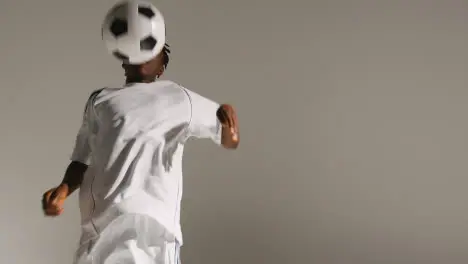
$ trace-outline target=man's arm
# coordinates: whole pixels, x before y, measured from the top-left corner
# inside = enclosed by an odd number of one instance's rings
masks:
[[[59,216],[63,211],[63,205],[67,197],[80,187],[89,163],[91,155],[91,150],[89,144],[89,136],[90,132],[89,125],[92,120],[89,109],[90,105],[92,101],[88,99],[83,116],[83,120],[75,141],[75,144],[71,158],[72,162],[68,166],[65,172],[65,174],[61,182],[58,186],[47,191],[43,194],[42,207],[45,215],[50,216]]]
[[[83,177],[88,167],[87,165],[80,162],[72,161],[67,168],[63,179],[61,183],[56,187],[51,189],[44,193],[42,201],[42,208],[46,216],[56,216],[60,215],[63,211],[63,206],[66,198],[79,188],[83,180]]]
[[[238,147],[239,141],[239,130],[237,116],[233,107],[226,104],[221,105],[194,92],[187,89],[185,89],[190,101],[191,111],[191,117],[188,129],[188,137],[204,138],[208,138],[212,140],[217,144],[229,149],[234,149]]]
[[[225,148],[232,149],[236,149],[238,146],[240,140],[239,136],[239,132],[238,121],[236,113],[234,109],[231,105],[223,104],[217,109],[216,115],[218,119],[222,125],[221,139],[221,143]]]
[[[86,171],[90,162],[92,152],[89,144],[89,140],[91,132],[91,125],[94,121],[92,112],[93,104],[93,95],[97,95],[97,93],[93,92],[88,100],[84,110],[82,123],[75,140],[75,145],[71,157],[71,162],[67,168],[61,184],[67,186],[69,191],[67,196],[74,192],[75,190],[79,188],[83,180],[84,174]]]
[[[89,166],[85,164],[77,161],[72,161],[68,166],[66,170],[62,181],[60,185],[66,186],[67,190],[67,196],[71,195],[72,193],[80,187],[84,177],[84,175]]]

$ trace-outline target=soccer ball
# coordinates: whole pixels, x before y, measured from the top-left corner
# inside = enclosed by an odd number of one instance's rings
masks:
[[[154,6],[148,2],[133,0],[119,2],[108,12],[102,24],[102,38],[105,43],[107,50],[118,59],[127,64],[141,64],[151,60],[159,54],[164,47],[166,39],[165,21],[160,11]]]

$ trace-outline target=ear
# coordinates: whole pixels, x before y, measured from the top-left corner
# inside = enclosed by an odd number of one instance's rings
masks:
[[[142,76],[146,76],[151,74],[151,65],[149,63],[145,63],[141,65],[140,64],[139,71],[140,72]]]
[[[164,72],[165,69],[164,66],[161,66],[157,73],[158,78],[162,76]]]

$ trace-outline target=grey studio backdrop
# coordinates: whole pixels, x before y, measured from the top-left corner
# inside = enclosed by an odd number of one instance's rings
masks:
[[[183,249],[183,264],[288,263],[321,264],[468,264],[468,51],[468,2],[464,0],[394,0],[390,1],[338,0],[236,0],[160,1],[156,3],[165,15],[173,52],[166,78],[173,79],[202,94],[220,102],[230,102],[238,108],[242,142],[237,152],[225,151],[206,141],[192,141],[187,147],[184,163],[185,188],[182,219],[186,243]],[[108,85],[117,85],[124,80],[119,64],[107,54],[100,39],[100,22],[113,1],[27,0],[0,0],[1,150],[1,173],[0,264],[57,264],[70,263],[79,237],[79,214],[76,194],[67,203],[64,215],[55,219],[44,218],[40,209],[41,193],[61,180],[78,129],[85,100],[92,90]]]

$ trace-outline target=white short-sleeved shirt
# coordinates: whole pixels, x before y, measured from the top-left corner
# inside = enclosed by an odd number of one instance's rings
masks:
[[[80,188],[79,201],[82,220],[82,235],[80,243],[84,243],[96,237],[115,219],[124,215],[141,214],[148,215],[156,220],[168,230],[181,245],[182,235],[180,224],[180,208],[182,193],[182,155],[185,141],[190,137],[209,138],[219,145],[221,140],[221,126],[215,114],[220,105],[171,81],[157,81],[152,83],[131,84],[121,88],[106,88],[93,93],[87,103],[82,125],[76,139],[76,143],[71,159],[89,165]]]

